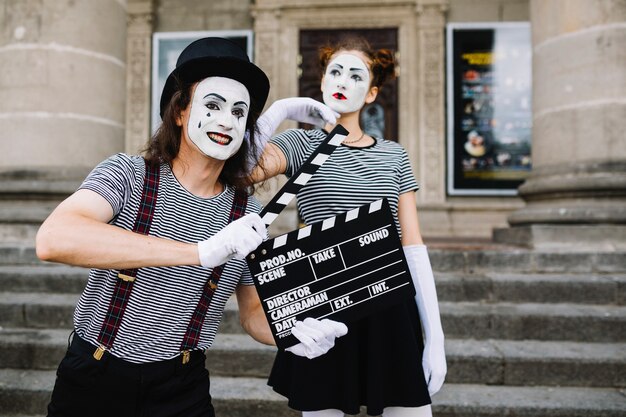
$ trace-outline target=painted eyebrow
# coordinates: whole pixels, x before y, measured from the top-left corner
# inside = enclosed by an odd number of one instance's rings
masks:
[[[364,72],[365,70],[361,68],[351,68],[348,70],[353,71],[357,71]],[[340,68],[343,69],[343,66],[339,64],[336,63],[330,66],[333,67],[335,66]]]
[[[203,97],[203,99],[208,97],[210,96],[214,96],[224,102],[226,102],[226,99],[220,95],[215,93],[209,93]]]
[[[246,102],[242,101],[239,101],[233,104],[236,106],[237,105],[243,105],[247,107],[248,107],[248,104]]]

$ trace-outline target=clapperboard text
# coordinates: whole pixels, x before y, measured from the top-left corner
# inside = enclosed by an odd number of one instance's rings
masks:
[[[379,309],[413,296],[414,290],[392,215],[387,200],[378,200],[372,203],[267,241],[248,257],[248,263],[262,301],[263,307],[278,346],[284,348],[297,343],[290,330],[296,321],[309,317],[321,319],[326,317],[342,321],[354,320],[372,313]]]

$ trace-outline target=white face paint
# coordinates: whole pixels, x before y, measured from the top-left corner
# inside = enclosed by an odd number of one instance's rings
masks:
[[[370,75],[368,67],[364,61],[358,56],[349,52],[347,53],[342,53],[330,61],[325,72],[322,84],[323,99],[325,104],[334,110],[341,114],[356,112],[364,105],[366,97],[370,89]]]
[[[187,129],[189,138],[205,155],[220,160],[226,160],[237,152],[243,142],[250,103],[250,97],[247,88],[239,82],[230,78],[218,77],[209,77],[200,82],[195,89],[191,104]]]

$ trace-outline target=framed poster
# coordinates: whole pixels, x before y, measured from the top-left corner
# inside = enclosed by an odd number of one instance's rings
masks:
[[[152,84],[151,101],[151,133],[153,134],[159,126],[161,122],[160,114],[160,98],[163,87],[168,76],[175,67],[178,56],[186,46],[198,39],[206,37],[219,37],[231,39],[242,47],[246,51],[252,62],[253,60],[253,32],[250,30],[235,30],[233,31],[205,31],[183,32],[156,32],[153,34],[152,53],[152,75],[151,80]]]
[[[532,122],[531,99],[531,60],[532,54],[529,22],[512,23],[452,23],[447,25],[447,188],[448,195],[516,195],[518,186],[525,180],[531,169],[531,132]]]

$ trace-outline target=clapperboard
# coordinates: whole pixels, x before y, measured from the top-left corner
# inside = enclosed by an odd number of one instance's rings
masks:
[[[266,241],[246,258],[277,346],[284,349],[299,342],[290,332],[295,321],[310,317],[321,319],[326,318],[346,322],[358,319],[373,313],[380,309],[414,296],[415,291],[391,211],[385,198]],[[345,137],[347,132],[335,128],[296,174],[290,179],[265,208],[261,215],[267,225],[273,221],[306,182]],[[302,173],[307,175],[300,179]]]

